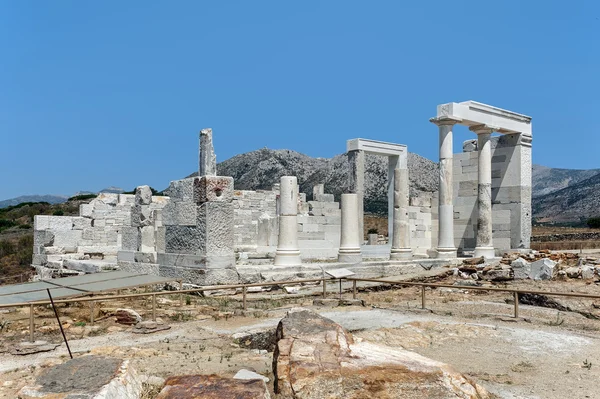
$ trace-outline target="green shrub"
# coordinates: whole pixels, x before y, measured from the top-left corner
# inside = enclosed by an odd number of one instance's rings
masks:
[[[600,228],[600,217],[594,217],[587,220],[587,224],[589,228]]]
[[[17,227],[20,229],[30,229],[32,226],[29,224],[21,224]]]
[[[16,225],[16,224],[17,223],[12,220],[4,219],[0,219],[0,231],[7,229]]]
[[[367,232],[367,234],[378,234],[378,229],[374,228],[369,228]]]
[[[64,211],[62,209],[58,209],[53,212],[53,216],[62,216],[64,215]]]
[[[80,195],[77,195],[69,198],[68,201],[84,200],[96,198],[97,196],[97,194],[84,194]]]
[[[0,240],[0,258],[3,257],[11,255],[15,253],[15,245],[10,241],[6,240],[2,240],[1,242]]]

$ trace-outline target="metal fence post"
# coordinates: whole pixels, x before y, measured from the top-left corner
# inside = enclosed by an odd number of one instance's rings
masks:
[[[33,304],[30,304],[29,316],[29,322],[30,338],[30,342],[34,342],[34,309]]]
[[[245,285],[243,288],[243,310],[247,310],[247,288]]]
[[[426,296],[425,285],[422,285],[421,288],[421,308],[424,309],[426,308]]]
[[[518,292],[514,292],[514,317],[517,318],[519,317],[519,294]]]
[[[327,279],[323,278],[323,291],[322,295],[325,300],[326,296],[326,288],[327,290],[326,284],[326,280]]]
[[[357,281],[355,280],[353,280],[353,299],[357,299]]]
[[[95,301],[91,301],[93,302],[90,302],[90,324],[93,325],[94,325],[94,321],[95,305]]]
[[[156,294],[153,294],[152,297],[152,320],[155,321],[156,321]]]

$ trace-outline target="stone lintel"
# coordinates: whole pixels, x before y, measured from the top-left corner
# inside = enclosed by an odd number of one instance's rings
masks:
[[[484,124],[497,127],[496,132],[504,134],[517,133],[522,133],[531,136],[532,132],[531,117],[481,103],[473,101],[468,101],[459,103],[450,103],[438,105],[437,110],[437,118],[445,118],[443,117],[458,119],[462,120],[461,124],[471,126]]]
[[[388,156],[394,156],[407,157],[407,149],[406,145],[391,143],[359,138],[347,140],[347,151],[363,151],[367,153]]]

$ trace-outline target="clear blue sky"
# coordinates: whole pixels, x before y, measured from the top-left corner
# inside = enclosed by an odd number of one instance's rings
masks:
[[[145,183],[159,189],[197,169],[198,130],[212,126],[218,160],[263,147],[292,149],[312,156],[329,157],[344,152],[346,139],[361,137],[407,144],[410,151],[437,161],[437,128],[428,122],[440,103],[476,100],[532,116],[534,129],[534,162],[556,168],[600,168],[598,114],[600,107],[600,1],[347,1],[101,1],[4,1],[0,3],[0,200],[26,194],[72,194],[80,189],[94,191],[113,185],[128,189]],[[454,136],[457,150],[463,140],[474,137],[464,128]]]

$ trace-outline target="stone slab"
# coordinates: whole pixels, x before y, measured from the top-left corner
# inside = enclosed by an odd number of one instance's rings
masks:
[[[31,399],[35,398],[50,399],[102,399],[139,398],[142,391],[142,384],[136,372],[130,365],[128,360],[124,360],[99,356],[84,356],[72,359],[62,364],[51,367],[38,376],[33,386],[25,386],[18,392],[18,397],[22,399]]]

